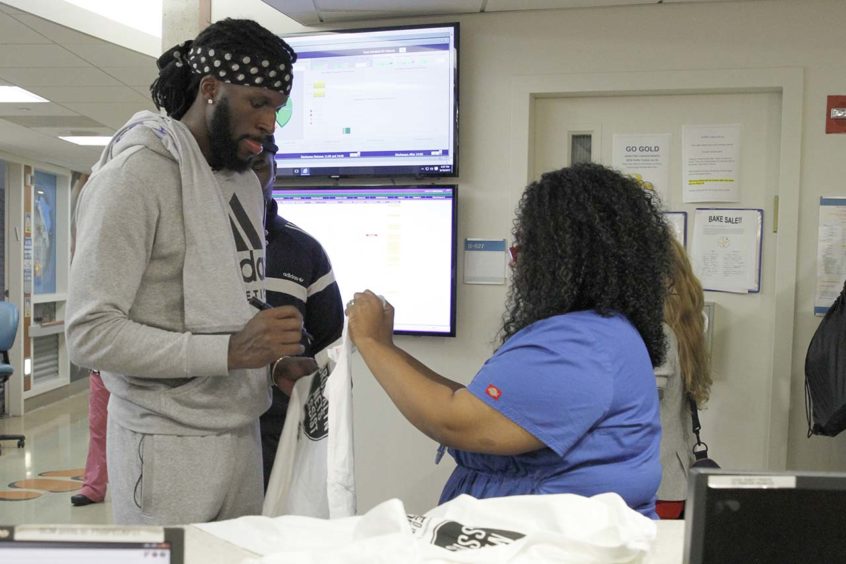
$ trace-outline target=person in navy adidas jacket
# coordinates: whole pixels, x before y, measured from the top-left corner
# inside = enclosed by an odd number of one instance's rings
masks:
[[[263,188],[266,210],[265,224],[266,238],[266,294],[268,303],[274,307],[288,305],[296,307],[302,315],[306,332],[310,337],[303,340],[306,356],[312,356],[338,339],[342,334],[344,319],[342,299],[326,252],[316,239],[278,214],[278,206],[272,195],[276,169],[274,157],[278,149],[269,135],[263,144],[263,153],[254,161],[253,167]],[[269,479],[286,414],[292,380],[285,380],[291,384],[286,391],[274,387],[272,406],[260,417],[265,490]]]

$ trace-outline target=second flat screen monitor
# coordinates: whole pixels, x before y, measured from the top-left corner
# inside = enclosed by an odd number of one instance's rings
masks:
[[[358,291],[369,289],[389,300],[395,307],[395,333],[402,334],[455,336],[456,246],[456,218],[457,190],[455,185],[406,185],[386,187],[318,187],[275,189],[273,195],[279,206],[279,215],[315,237],[323,246],[328,254],[345,304]]]
[[[332,177],[455,177],[458,173],[458,24],[434,24],[367,30],[355,30],[291,36],[286,39],[299,55],[294,67],[293,88],[287,104],[277,114],[276,142],[279,148],[276,158],[279,177],[327,178]]]

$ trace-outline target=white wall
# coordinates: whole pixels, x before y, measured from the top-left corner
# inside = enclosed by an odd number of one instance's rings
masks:
[[[722,2],[469,15],[456,18],[434,18],[367,22],[368,27],[403,22],[461,21],[460,180],[459,237],[510,238],[513,206],[523,186],[510,185],[505,179],[513,178],[508,152],[513,139],[529,132],[510,130],[510,86],[520,75],[793,67],[804,68],[805,85],[795,322],[788,464],[790,468],[846,470],[846,437],[805,439],[803,368],[805,349],[819,321],[812,314],[815,284],[818,196],[846,195],[846,135],[826,135],[823,130],[827,94],[846,94],[846,62],[842,55],[842,31],[846,25],[846,2],[839,0],[763,0],[756,2]],[[401,497],[410,511],[424,511],[434,505],[449,469],[446,458],[437,469],[432,463],[435,446],[404,422],[360,362],[356,366],[356,424],[360,509],[365,510],[388,497]],[[456,339],[399,338],[399,344],[444,375],[467,382],[491,351],[506,288],[458,285],[458,335]],[[256,0],[214,1],[212,20],[224,17],[252,17],[279,34],[309,31]]]

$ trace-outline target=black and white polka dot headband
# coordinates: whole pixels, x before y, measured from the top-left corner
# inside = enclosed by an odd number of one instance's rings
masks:
[[[172,50],[177,67],[188,66],[194,74],[211,75],[223,82],[240,85],[262,87],[277,91],[287,96],[290,92],[292,85],[292,69],[289,62],[276,60],[266,57],[260,57],[236,53],[230,50],[192,46],[187,42]]]

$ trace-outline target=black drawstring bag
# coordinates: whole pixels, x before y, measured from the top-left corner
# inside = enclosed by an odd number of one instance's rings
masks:
[[[846,302],[846,283],[843,289],[822,320],[810,342],[806,355],[805,362],[806,415],[808,423],[808,438],[812,435],[837,436],[846,426]]]
[[[701,426],[698,415],[698,410],[697,405],[694,399],[688,395],[689,408],[691,413],[692,427],[693,432],[696,437],[696,443],[692,450],[695,461],[689,466],[692,468],[720,468],[719,464],[709,457],[708,445],[701,440],[700,435]]]

